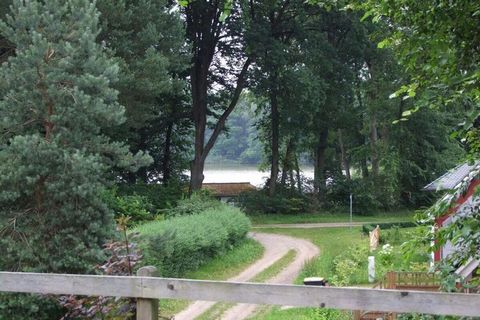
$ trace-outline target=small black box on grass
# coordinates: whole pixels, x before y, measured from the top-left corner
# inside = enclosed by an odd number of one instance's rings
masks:
[[[323,278],[319,277],[311,277],[307,278],[304,278],[304,285],[319,286],[329,286],[327,280]]]

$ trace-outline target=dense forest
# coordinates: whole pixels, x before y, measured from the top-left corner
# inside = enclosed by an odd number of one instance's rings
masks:
[[[312,193],[320,204],[352,192],[371,197],[370,206],[389,208],[398,205],[417,206],[427,203],[421,187],[462,159],[464,146],[460,136],[452,137],[455,127],[464,120],[466,104],[461,102],[439,103],[432,109],[431,92],[421,88],[401,94],[393,94],[412,83],[413,77],[402,65],[402,59],[392,46],[377,46],[378,42],[389,36],[388,22],[381,20],[374,23],[362,18],[365,8],[343,10],[341,5],[308,4],[301,1],[245,2],[197,1],[180,6],[162,1],[116,1],[100,0],[96,3],[100,14],[98,42],[106,45],[108,55],[117,62],[120,73],[115,88],[119,92],[118,101],[125,109],[125,122],[120,126],[112,126],[103,132],[112,139],[126,144],[132,153],[145,152],[152,158],[151,164],[134,172],[117,170],[118,182],[133,185],[140,183],[165,185],[183,183],[186,171],[190,171],[190,191],[201,188],[205,163],[220,160],[260,165],[270,171],[270,177],[265,188],[267,197],[275,197],[283,193],[293,194]],[[315,175],[313,181],[304,180],[299,163],[313,164]],[[2,60],[14,52],[14,44],[4,38],[2,42]]]

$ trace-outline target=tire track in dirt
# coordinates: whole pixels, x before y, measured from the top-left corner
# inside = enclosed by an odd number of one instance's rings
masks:
[[[305,263],[319,254],[319,249],[309,241],[292,237],[282,235],[252,232],[248,236],[261,243],[265,248],[264,255],[258,261],[251,265],[238,275],[227,280],[229,281],[240,282],[247,282],[258,274],[272,265],[291,250],[297,251],[294,261],[281,271],[278,275],[267,281],[267,283],[288,284],[293,283]],[[196,301],[175,316],[174,320],[189,320],[194,319],[202,314],[212,307],[217,302],[203,301]],[[238,304],[225,311],[221,317],[222,320],[239,320],[244,319],[254,313],[257,306],[249,304]]]

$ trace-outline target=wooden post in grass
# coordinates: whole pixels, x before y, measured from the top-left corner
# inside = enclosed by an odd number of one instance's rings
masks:
[[[137,298],[137,303],[136,308],[137,306],[136,314],[137,312],[136,320],[158,320],[158,315],[159,303],[158,299],[149,299]],[[149,277],[153,277],[157,275],[157,269],[152,266],[147,266],[140,268],[137,272],[137,276]]]

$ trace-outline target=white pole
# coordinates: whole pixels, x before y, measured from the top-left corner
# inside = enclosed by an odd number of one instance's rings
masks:
[[[375,281],[375,257],[373,256],[369,256],[368,259],[368,280],[371,284],[372,283]]]

